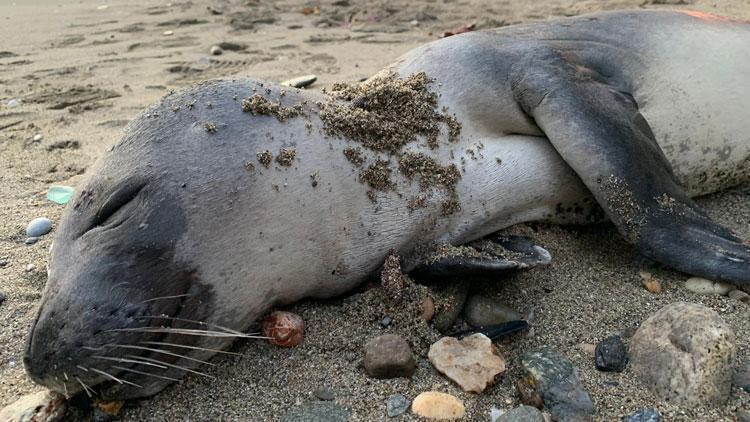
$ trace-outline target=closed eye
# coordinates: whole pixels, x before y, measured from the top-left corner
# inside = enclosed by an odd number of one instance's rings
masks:
[[[89,231],[97,227],[102,227],[111,225],[115,227],[123,222],[124,218],[116,221],[115,215],[123,208],[134,200],[145,186],[145,183],[138,183],[128,182],[122,186],[109,196],[101,207],[94,216],[91,224],[84,233]]]

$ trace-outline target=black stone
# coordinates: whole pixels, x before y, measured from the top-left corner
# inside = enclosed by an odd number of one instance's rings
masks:
[[[595,349],[595,362],[596,368],[602,371],[607,371],[620,372],[624,370],[628,362],[627,349],[619,336],[615,335],[608,338],[598,343]]]

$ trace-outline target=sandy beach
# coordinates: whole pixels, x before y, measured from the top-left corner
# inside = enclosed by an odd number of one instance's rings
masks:
[[[77,186],[97,159],[119,140],[124,125],[145,107],[169,92],[205,79],[242,76],[279,81],[306,74],[318,74],[318,81],[308,89],[319,90],[338,81],[353,83],[370,76],[408,50],[438,38],[445,31],[471,23],[482,29],[606,10],[637,8],[684,8],[750,20],[750,4],[745,0],[549,0],[535,2],[466,0],[388,1],[341,0],[337,1],[97,1],[0,1],[0,208],[0,292],[7,297],[0,307],[0,408],[39,388],[25,376],[22,360],[27,332],[37,310],[46,279],[47,252],[54,236],[49,234],[33,245],[25,245],[24,227],[34,218],[46,217],[57,223],[65,208],[45,199],[49,185]],[[501,340],[498,346],[509,368],[499,381],[481,395],[466,393],[435,370],[427,359],[428,346],[441,335],[418,317],[418,303],[408,301],[396,308],[383,303],[381,289],[362,289],[335,300],[301,302],[286,309],[303,316],[308,331],[301,346],[285,350],[261,341],[237,341],[231,350],[243,356],[220,356],[204,369],[213,379],[190,376],[152,398],[127,403],[119,418],[124,421],[161,420],[278,420],[289,410],[311,398],[316,388],[332,389],[336,402],[348,410],[352,421],[387,420],[384,401],[396,392],[411,399],[427,389],[449,392],[465,402],[468,420],[487,421],[491,407],[507,410],[520,404],[513,384],[521,374],[520,355],[543,345],[558,350],[573,361],[596,406],[595,420],[613,421],[644,407],[658,408],[666,421],[735,421],[738,409],[750,410],[750,394],[735,387],[727,403],[717,408],[683,408],[656,400],[628,368],[622,373],[601,373],[581,347],[619,333],[626,341],[642,321],[668,303],[683,301],[702,304],[718,312],[737,334],[737,365],[750,359],[750,306],[723,296],[696,295],[682,287],[688,276],[645,261],[618,235],[613,225],[559,226],[537,223],[512,227],[513,232],[530,236],[554,256],[549,266],[470,286],[470,290],[497,299],[525,316],[533,312],[533,330]],[[410,379],[374,380],[362,369],[362,349],[367,340],[381,333],[398,333],[408,340],[418,358],[416,375]],[[750,239],[750,185],[698,199],[711,218]],[[664,292],[654,295],[642,287],[640,270],[649,270],[661,282]],[[225,43],[222,55],[210,55],[210,47]],[[394,322],[385,329],[379,323],[387,314]],[[417,420],[408,413],[394,420]],[[74,413],[69,418],[73,421],[84,413]]]

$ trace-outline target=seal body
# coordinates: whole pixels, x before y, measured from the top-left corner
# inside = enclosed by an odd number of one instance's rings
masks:
[[[331,297],[349,291],[377,269],[391,249],[407,255],[426,242],[461,244],[523,221],[585,222],[609,217],[645,254],[686,271],[742,283],[750,254],[738,240],[703,216],[688,198],[747,181],[750,174],[750,121],[743,115],[750,106],[750,51],[750,24],[671,12],[620,12],[465,34],[430,43],[409,53],[374,78],[426,73],[440,109],[461,125],[460,135],[449,141],[442,125],[437,147],[421,138],[389,150],[373,149],[330,131],[319,115],[327,104],[353,109],[361,105],[312,92],[290,90],[253,80],[211,81],[168,96],[133,121],[120,142],[101,160],[60,223],[50,258],[49,278],[37,320],[31,332],[25,363],[31,378],[63,393],[97,388],[106,399],[153,395],[240,336],[268,308],[308,297]],[[679,260],[669,246],[685,226],[701,244],[685,243],[684,247],[705,255],[705,248],[722,248],[730,257],[717,253],[697,266]],[[371,168],[387,176],[386,189],[367,186]],[[454,185],[426,186],[422,179],[454,175]],[[416,169],[402,166],[406,155],[422,159]],[[352,147],[363,156],[352,160]]]

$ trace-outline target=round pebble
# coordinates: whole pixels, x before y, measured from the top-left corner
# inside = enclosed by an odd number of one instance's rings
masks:
[[[420,393],[414,400],[411,407],[413,413],[424,418],[438,420],[446,420],[463,418],[465,414],[465,406],[459,399],[449,394],[433,391]]]
[[[219,55],[223,54],[223,49],[220,47],[216,45],[215,45],[210,48],[210,54],[213,55]]]
[[[7,107],[12,108],[14,108],[20,106],[21,102],[20,99],[11,99],[6,103]]]
[[[733,290],[733,286],[729,284],[721,282],[716,282],[706,279],[698,277],[692,277],[685,282],[685,288],[695,293],[702,294],[710,294],[725,295]]]
[[[51,220],[41,217],[33,220],[28,224],[26,228],[26,232],[27,236],[32,237],[39,237],[44,235],[50,232],[53,224]]]
[[[392,321],[392,319],[390,316],[386,316],[380,321],[380,325],[384,328],[385,328],[391,325]]]
[[[42,140],[43,138],[44,137],[40,134],[35,134],[32,140],[35,142],[38,142]]]

